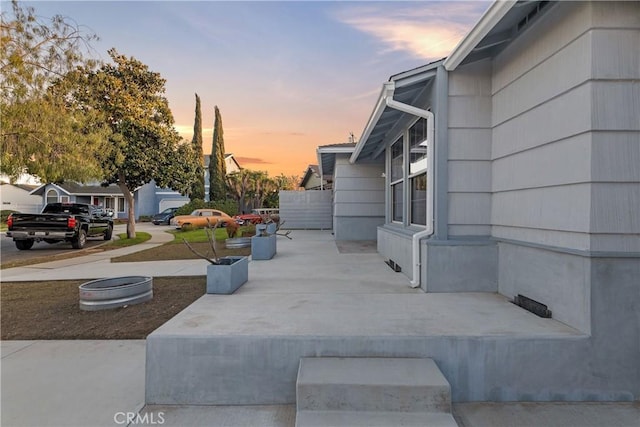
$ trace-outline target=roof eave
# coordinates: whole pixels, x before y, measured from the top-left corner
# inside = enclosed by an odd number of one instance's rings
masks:
[[[451,53],[444,61],[444,66],[447,71],[454,71],[481,41],[510,10],[517,2],[517,0],[495,0],[485,12],[480,19],[472,29],[458,44]]]

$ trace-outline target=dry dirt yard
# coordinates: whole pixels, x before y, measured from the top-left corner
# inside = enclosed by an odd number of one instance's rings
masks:
[[[88,280],[51,281],[45,282],[0,282],[0,340],[108,339],[142,339],[196,300],[206,292],[206,276],[193,277],[154,277],[154,296],[151,301],[126,307],[92,312],[80,310],[78,286]],[[167,244],[112,260],[112,262],[133,262],[170,259],[192,259],[197,257],[182,244]],[[234,255],[250,255],[250,248],[228,250],[219,248],[217,256]],[[208,243],[195,243],[191,245],[203,254],[207,253]]]

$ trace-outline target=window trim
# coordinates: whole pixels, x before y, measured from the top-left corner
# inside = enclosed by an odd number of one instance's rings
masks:
[[[390,221],[391,223],[404,225],[406,220],[405,209],[405,199],[406,186],[404,185],[405,181],[406,168],[405,166],[406,162],[405,149],[405,131],[389,146],[389,183],[388,183],[390,207]],[[402,148],[401,152],[402,154],[402,162],[400,167],[401,171],[401,176],[399,179],[393,180],[393,147],[398,143]],[[401,203],[400,221],[395,219],[394,187],[399,184],[403,184],[401,195],[402,200]]]

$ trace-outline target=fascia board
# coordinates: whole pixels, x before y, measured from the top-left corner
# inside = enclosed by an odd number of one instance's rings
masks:
[[[495,0],[472,29],[458,44],[444,62],[444,66],[447,71],[454,71],[462,62],[480,42],[495,26],[517,2],[516,0]]]

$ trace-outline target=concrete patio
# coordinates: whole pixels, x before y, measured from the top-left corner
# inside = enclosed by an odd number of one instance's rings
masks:
[[[291,241],[278,237],[278,254],[270,261],[251,261],[249,281],[232,296],[204,296],[144,341],[2,341],[2,426],[89,426],[122,425],[122,415],[141,410],[140,415],[173,426],[232,426],[293,427],[295,420],[295,370],[289,366],[301,356],[347,355],[397,355],[399,349],[408,356],[433,357],[452,385],[453,414],[460,426],[637,426],[640,413],[638,402],[569,403],[571,396],[551,392],[543,382],[550,380],[544,369],[557,373],[570,372],[566,385],[579,393],[586,381],[577,352],[589,353],[589,338],[554,320],[538,318],[494,294],[428,294],[409,288],[406,277],[388,268],[369,242],[335,244],[329,232],[295,230]],[[555,402],[466,403],[460,396],[460,384],[473,382],[495,388],[496,400],[507,400],[509,388],[523,380]],[[107,269],[109,261],[77,258],[75,262],[14,270],[10,280],[31,280],[44,273],[57,277],[60,271],[75,277],[93,278],[97,270]],[[199,391],[203,403],[216,393],[208,384],[224,384],[235,392],[226,398],[237,399],[235,405],[171,404],[152,404],[148,396],[185,397],[186,393],[176,393],[173,387]],[[172,261],[149,263],[127,263],[125,271],[143,275],[152,272],[193,275]],[[168,366],[161,364],[167,361],[180,361],[178,367],[190,367],[186,384]],[[195,260],[195,268],[204,270],[207,262]],[[213,371],[202,368],[207,365],[222,363]],[[504,366],[502,355],[515,361]],[[273,404],[238,404],[251,401]],[[529,363],[525,373],[520,364]],[[164,231],[156,227],[153,235]],[[478,385],[473,393],[482,393]]]
[[[492,293],[456,293],[428,294],[410,288],[406,277],[391,270],[367,243],[343,245],[339,251],[330,232],[312,231],[295,231],[293,240],[278,239],[278,255],[270,261],[251,261],[249,268],[249,281],[231,296],[206,295],[147,337],[146,398],[147,404],[208,405],[260,405],[291,404],[295,402],[295,383],[298,364],[301,357],[428,357],[434,359],[451,384],[453,402],[478,401],[628,400],[628,396],[611,394],[609,399],[594,395],[589,398],[591,379],[588,375],[577,384],[571,371],[582,363],[576,358],[589,350],[589,337],[555,320],[540,318],[514,305],[502,296]]]

